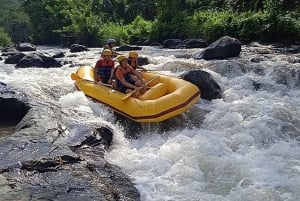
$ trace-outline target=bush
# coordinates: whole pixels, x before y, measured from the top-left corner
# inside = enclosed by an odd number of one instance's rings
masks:
[[[130,45],[131,44],[142,44],[146,41],[149,41],[149,37],[152,30],[152,23],[153,22],[144,20],[141,16],[137,16],[133,22],[131,24],[127,25],[127,33]]]
[[[12,44],[12,41],[10,37],[7,32],[6,33],[4,29],[0,27],[0,46],[8,46]]]
[[[121,45],[124,44],[128,44],[129,40],[128,39],[127,28],[128,27],[121,24],[113,23],[110,22],[110,23],[103,24],[100,28],[100,32],[101,40],[103,41],[103,45],[105,44],[107,39],[109,38],[113,38],[117,40],[117,43]]]

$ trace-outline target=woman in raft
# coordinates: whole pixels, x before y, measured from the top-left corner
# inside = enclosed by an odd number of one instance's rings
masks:
[[[112,52],[108,49],[104,49],[102,53],[101,57],[97,62],[94,69],[95,81],[99,82],[100,81],[103,83],[108,84],[112,84],[112,80],[114,73],[114,62],[112,59]]]
[[[116,84],[117,90],[123,93],[129,93],[134,90],[140,90],[140,93],[143,93],[143,90],[145,86],[145,81],[142,77],[140,73],[137,72],[134,68],[129,65],[127,61],[127,57],[123,55],[119,55],[117,59],[119,63],[120,64],[116,67],[115,72]],[[133,75],[132,77],[133,74],[136,78],[136,80],[132,79]]]

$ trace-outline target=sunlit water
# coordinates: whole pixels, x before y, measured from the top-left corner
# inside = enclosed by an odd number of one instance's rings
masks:
[[[285,60],[286,55],[274,54],[267,59],[259,63],[248,62],[253,55],[246,47],[240,58],[221,61],[213,68],[206,68],[208,61],[196,61],[192,59],[177,59],[174,55],[185,53],[191,54],[194,50],[161,50],[154,48],[146,47],[139,53],[149,58],[151,62],[146,68],[159,71],[160,73],[176,76],[187,70],[200,68],[211,73],[223,90],[223,98],[211,101],[201,100],[196,106],[173,122],[172,129],[166,129],[162,132],[155,124],[144,124],[138,139],[127,139],[122,124],[115,124],[115,117],[110,109],[85,97],[83,93],[76,90],[69,74],[75,72],[78,64],[95,64],[101,49],[92,49],[88,52],[76,53],[76,57],[66,49],[58,49],[67,53],[63,61],[73,61],[73,64],[67,64],[60,68],[44,69],[36,68],[16,69],[11,65],[6,65],[0,60],[0,80],[26,93],[38,104],[58,105],[64,112],[64,122],[72,132],[65,138],[69,140],[81,134],[78,125],[108,125],[114,129],[114,136],[113,145],[105,156],[108,161],[119,166],[124,172],[130,176],[141,194],[141,201],[195,201],[202,200],[221,201],[225,200],[274,201],[295,201],[300,200],[300,104],[299,76],[288,76],[285,85],[278,82],[279,77],[286,76],[284,72],[278,71],[279,67],[300,69],[299,63],[292,64]],[[59,50],[47,47],[39,47],[39,50],[51,55]],[[255,90],[253,81],[262,83],[261,89]],[[256,73],[249,69],[256,68],[263,69],[264,73]],[[191,124],[190,119],[198,119],[197,123]],[[247,70],[242,72],[239,64]]]

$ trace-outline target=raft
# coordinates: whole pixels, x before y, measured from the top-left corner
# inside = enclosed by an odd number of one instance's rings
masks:
[[[81,91],[87,96],[95,100],[108,106],[113,110],[118,113],[137,122],[160,122],[181,114],[185,112],[193,105],[199,101],[200,97],[200,92],[197,86],[196,86],[191,83],[181,79],[151,72],[141,72],[143,77],[149,82],[148,87],[145,93],[137,97],[136,98],[120,92],[105,84],[96,83],[94,80],[94,74],[93,67],[89,66],[80,66],[76,73],[71,76],[75,83],[76,88]]]

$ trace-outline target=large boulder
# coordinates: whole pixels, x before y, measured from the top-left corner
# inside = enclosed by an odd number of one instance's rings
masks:
[[[221,89],[219,85],[217,83],[212,77],[209,73],[201,70],[192,70],[194,71],[189,71],[185,73],[180,76],[181,78],[194,84],[198,87],[201,92],[201,98],[209,100],[214,99],[221,98]]]
[[[241,42],[238,40],[234,38],[232,38],[228,36],[223,36],[225,37],[222,37],[213,43],[203,50],[198,53],[197,52],[193,59],[203,59],[207,60],[216,59],[223,59],[232,57],[236,57],[240,55],[241,49]]]
[[[78,44],[72,44],[70,47],[70,52],[73,52],[71,53],[76,52],[88,51],[88,48],[85,46]]]
[[[143,48],[139,46],[134,46],[124,45],[122,46],[121,46],[117,48],[116,47],[116,51],[129,51],[140,50]]]
[[[182,42],[184,47],[188,49],[189,48],[203,48],[207,47],[207,42],[205,40],[201,39],[187,39]]]
[[[29,54],[25,56],[17,63],[16,67],[22,68],[27,67],[38,67],[45,68],[56,67],[60,67],[62,66],[58,61],[51,57],[46,56],[42,54],[32,53],[34,54]]]
[[[36,46],[30,43],[18,43],[19,44],[16,44],[15,48],[17,49],[15,50],[22,51],[36,51]]]
[[[149,58],[143,57],[138,57],[138,65],[140,66],[144,65],[148,65],[150,63],[148,59]]]
[[[17,64],[25,55],[26,54],[20,52],[15,54],[14,54],[5,59],[4,63],[7,64]]]
[[[182,46],[182,40],[180,39],[168,39],[164,41],[163,42],[163,48],[175,49]]]

